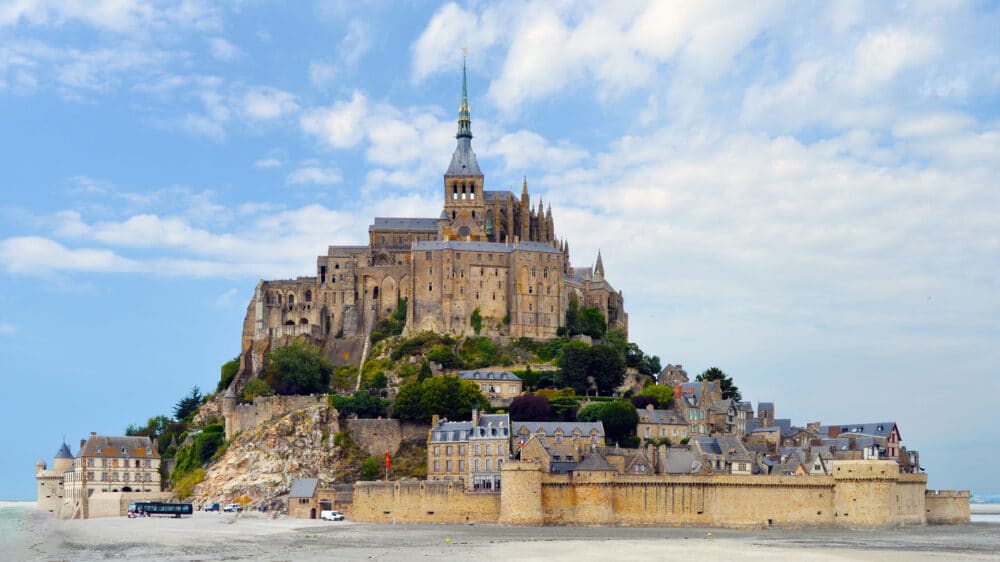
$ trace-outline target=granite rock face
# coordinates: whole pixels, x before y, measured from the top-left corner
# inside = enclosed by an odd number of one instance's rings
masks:
[[[206,480],[195,486],[195,503],[233,501],[246,494],[253,503],[268,502],[274,498],[287,494],[293,481],[299,478],[314,477],[325,483],[334,483],[339,461],[339,449],[335,445],[335,435],[340,431],[337,409],[325,404],[316,404],[278,417],[235,436],[223,456],[206,468]]]

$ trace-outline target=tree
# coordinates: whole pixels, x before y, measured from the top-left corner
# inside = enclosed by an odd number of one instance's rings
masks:
[[[373,457],[369,456],[364,462],[363,464],[361,480],[366,481],[375,481],[379,475],[380,470],[378,465],[378,461]]]
[[[658,408],[667,409],[672,401],[673,395],[673,389],[669,387],[660,385],[651,385],[642,389],[637,397],[648,398],[653,399],[654,407]]]
[[[599,393],[606,395],[611,395],[621,386],[624,379],[625,371],[624,358],[614,349],[604,345],[595,345],[590,348],[589,354],[590,358],[589,373],[595,382]]]
[[[511,402],[508,410],[511,421],[547,421],[551,420],[552,410],[549,400],[542,396],[531,394],[523,394],[514,398]]]
[[[420,368],[417,375],[417,381],[421,382],[434,376],[427,360],[421,362]]]
[[[626,332],[621,328],[612,328],[607,331],[602,339],[602,344],[614,349],[625,358],[628,367],[637,367],[628,361],[628,353],[631,348],[639,349],[636,344],[628,342]]]
[[[696,381],[719,381],[723,399],[732,399],[737,402],[742,400],[741,394],[737,386],[733,382],[731,378],[727,375],[718,367],[711,367],[696,377]]]
[[[565,324],[567,335],[571,336],[576,334],[575,330],[578,328],[579,314],[579,301],[575,292],[571,292],[566,312],[566,320]]]
[[[183,421],[195,412],[201,404],[203,397],[198,386],[194,386],[188,394],[177,402],[174,408],[174,416],[176,420]]]
[[[240,362],[239,357],[237,357],[225,363],[221,367],[221,374],[219,383],[217,385],[216,392],[221,392],[228,388],[238,371]]]
[[[269,384],[258,378],[252,378],[243,387],[241,391],[241,397],[244,402],[252,402],[257,396],[269,396],[274,393]]]
[[[594,338],[599,338],[603,337],[607,329],[607,323],[605,317],[597,308],[585,307],[580,310],[579,333],[587,335]]]
[[[484,410],[490,405],[481,392],[479,386],[471,381],[463,380],[453,376],[437,376],[422,381],[407,383],[397,394],[393,407],[393,414],[400,419],[424,422],[430,421],[433,414],[456,420],[469,419],[473,408]]]
[[[288,344],[273,350],[269,355],[264,379],[278,395],[301,395],[319,393],[327,391],[335,367],[322,353],[319,347],[295,340]]]
[[[589,346],[583,342],[573,341],[564,346],[559,358],[559,365],[561,369],[561,376],[562,384],[572,388],[581,394],[587,394],[591,388],[587,378],[590,374],[590,363]]]
[[[482,328],[482,322],[483,322],[479,307],[477,307],[472,312],[470,320],[470,324],[473,329],[475,334],[478,336]]]
[[[639,419],[636,410],[631,403],[620,400],[591,404],[580,411],[577,417],[578,421],[602,422],[605,430],[606,444],[625,442],[628,437],[634,435]]]

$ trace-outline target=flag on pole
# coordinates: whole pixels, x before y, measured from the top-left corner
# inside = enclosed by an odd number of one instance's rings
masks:
[[[387,469],[391,467],[391,462],[390,453],[386,450],[385,457],[385,466]]]

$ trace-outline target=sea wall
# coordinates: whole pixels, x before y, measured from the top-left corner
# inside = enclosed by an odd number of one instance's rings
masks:
[[[965,524],[970,522],[970,490],[927,490],[924,497],[926,518],[927,524]]]
[[[88,513],[89,518],[119,517],[127,515],[128,506],[131,502],[142,501],[168,501],[172,495],[170,492],[96,492],[89,498]]]
[[[389,482],[359,482],[355,483],[353,500],[350,510],[351,519],[357,521],[387,523],[497,523],[500,516],[500,495],[492,493],[465,493],[462,483],[446,481],[421,481],[414,480]]]
[[[631,476],[599,471],[559,475],[545,474],[538,463],[511,461],[503,465],[501,495],[466,494],[456,482],[431,482],[359,483],[355,486],[352,519],[375,522],[469,522],[525,525],[711,526],[735,528],[794,527],[879,527],[923,524],[927,522],[968,522],[968,492],[928,492],[925,511],[926,475],[900,474],[894,461],[835,461],[832,476],[667,475]]]

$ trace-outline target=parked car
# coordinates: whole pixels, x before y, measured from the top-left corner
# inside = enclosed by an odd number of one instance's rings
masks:
[[[320,519],[328,521],[343,521],[345,516],[338,511],[329,510],[325,510],[321,512]]]
[[[239,504],[235,503],[228,503],[223,509],[223,511],[228,512],[240,512],[244,509]]]
[[[208,512],[219,512],[220,510],[220,504],[216,502],[216,503],[205,504],[203,507],[203,511]]]

